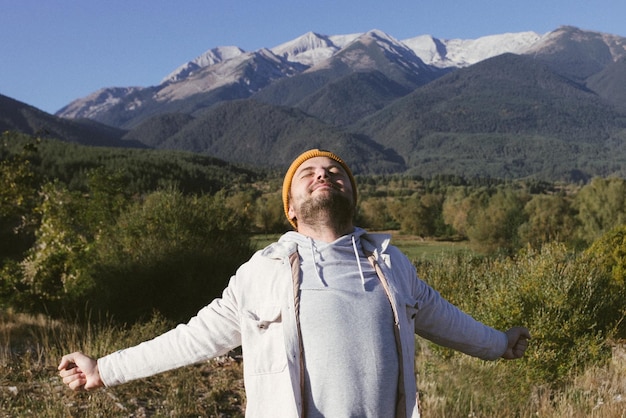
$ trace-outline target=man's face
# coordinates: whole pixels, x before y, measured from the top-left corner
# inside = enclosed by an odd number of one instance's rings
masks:
[[[339,163],[327,157],[313,157],[302,163],[295,173],[291,185],[291,193],[289,203],[289,215],[291,219],[295,218],[300,222],[310,222],[316,220],[324,220],[324,217],[341,218],[335,220],[351,220],[354,213],[353,191],[349,176]]]

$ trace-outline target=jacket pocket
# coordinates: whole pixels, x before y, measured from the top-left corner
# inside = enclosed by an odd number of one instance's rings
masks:
[[[263,306],[248,310],[243,312],[242,346],[244,361],[244,368],[247,374],[255,375],[262,374],[278,373],[284,370],[287,366],[287,359],[286,355],[281,310],[279,306]]]

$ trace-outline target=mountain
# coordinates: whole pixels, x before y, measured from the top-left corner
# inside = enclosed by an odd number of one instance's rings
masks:
[[[603,98],[622,109],[626,109],[626,73],[624,69],[626,60],[626,38],[604,33],[586,31],[570,26],[563,26],[541,38],[538,42],[526,51],[527,54],[547,64],[556,72],[572,80],[583,84]]]
[[[278,105],[296,107],[329,123],[340,126],[349,124],[379,109],[410,92],[417,87],[429,83],[446,72],[427,65],[410,49],[400,42],[380,31],[370,31],[354,39],[330,57],[305,71],[292,77],[279,80],[253,96],[257,100]]]
[[[139,87],[114,87],[112,88],[103,88],[96,91],[81,99],[76,100],[65,106],[56,113],[56,115],[64,118],[71,119],[88,118],[93,120],[97,120],[98,116],[122,104],[125,109],[132,106],[123,104],[126,101],[133,103],[132,96],[146,89]]]
[[[123,144],[141,143],[149,147],[187,150],[212,156],[236,163],[282,168],[300,151],[317,145],[342,152],[361,173],[407,172],[427,177],[437,174],[515,178],[534,176],[546,180],[584,181],[595,175],[626,176],[626,38],[565,26],[542,35],[533,32],[507,33],[470,40],[438,39],[426,34],[401,41],[379,30],[347,35],[323,35],[311,32],[272,48],[246,52],[237,47],[215,47],[177,68],[157,86],[105,88],[69,104],[56,115],[66,119],[87,118],[123,134]]]
[[[239,54],[234,53],[232,58],[191,70],[192,66],[188,65],[167,77],[167,81],[159,85],[141,89],[131,88],[125,90],[117,88],[101,90],[85,98],[74,101],[55,114],[63,118],[86,117],[107,124],[125,129],[135,126],[144,120],[155,115],[174,112],[192,114],[197,111],[221,102],[249,97],[255,92],[269,85],[273,80],[290,76],[303,70],[303,65],[289,61],[276,55],[267,49]],[[212,61],[199,59],[195,64]],[[185,77],[176,81],[177,77],[182,77],[186,73]]]
[[[436,58],[430,52],[424,60],[419,54],[424,53],[424,47],[419,47],[421,37],[400,41],[377,29],[366,33],[328,36],[310,32],[278,46],[253,52],[246,52],[236,47],[220,47],[211,49],[195,59],[184,64],[164,78],[160,85],[143,88],[108,88],[74,101],[58,111],[55,115],[66,118],[87,117],[103,123],[127,129],[132,128],[147,117],[158,114],[181,111],[187,113],[225,101],[247,98],[255,94],[255,100],[276,104],[292,106],[302,101],[301,108],[306,111],[316,108],[326,108],[326,104],[308,96],[317,93],[318,98],[326,95],[317,91],[346,78],[348,84],[355,85],[354,73],[378,71],[390,80],[376,80],[372,86],[365,82],[364,90],[388,90],[384,97],[356,96],[353,103],[364,105],[362,110],[349,115],[348,119],[330,121],[342,125],[353,122],[355,118],[376,110],[416,87],[447,73],[450,69],[459,68],[503,52],[519,52],[539,36],[530,32],[490,36],[471,41],[429,39],[441,46]]]
[[[399,98],[411,92],[412,90],[390,79],[378,70],[368,72],[355,72],[342,77],[334,81],[329,81],[324,85],[300,100],[293,106],[329,124],[340,127],[351,124],[383,108]],[[257,95],[256,100],[263,100],[262,95]],[[299,79],[293,78],[294,88]]]
[[[586,85],[592,90],[622,111],[626,111],[626,57],[622,57],[617,60],[608,64],[600,71],[587,78]]]
[[[179,129],[172,135],[157,135],[160,142],[152,145],[165,149],[183,149],[194,152],[213,156],[226,161],[255,166],[283,169],[291,163],[292,159],[304,149],[315,148],[333,149],[345,158],[355,162],[351,168],[357,173],[386,173],[403,171],[405,167],[402,159],[392,150],[386,149],[367,138],[352,134],[325,124],[297,109],[260,103],[249,100],[237,100],[223,103],[208,109],[192,118],[188,118],[178,115]],[[155,139],[153,132],[163,126],[170,126],[174,124],[168,120],[173,115],[160,115],[146,121],[128,133],[124,139],[145,142]]]
[[[56,117],[31,106],[0,94],[0,132],[9,131],[17,131],[31,135],[59,139],[69,142],[95,146],[124,147],[137,147],[146,148],[144,144],[134,141],[121,141],[125,131],[87,119],[68,120]]]
[[[524,52],[546,63],[558,73],[576,81],[583,82],[588,78],[603,70],[607,65],[626,57],[626,38],[608,34],[586,31],[570,26],[563,26],[554,31],[547,34]]]
[[[473,170],[474,175],[490,175],[484,163],[502,167],[498,173],[507,177],[525,177],[541,172],[567,180],[573,165],[563,164],[562,158],[578,158],[577,165],[583,162],[578,154],[600,155],[607,159],[620,150],[626,128],[626,114],[617,110],[591,90],[555,72],[548,64],[526,55],[503,54],[447,75],[420,88],[352,127],[352,131],[362,134],[402,155],[412,172],[425,176],[446,166],[449,174],[467,174]],[[595,174],[613,174],[614,167],[606,167],[605,172],[595,167]],[[553,169],[554,165],[566,166],[558,174]],[[587,171],[592,169],[593,161],[587,161]],[[475,164],[482,159],[482,165]]]
[[[272,52],[290,61],[299,63],[309,67],[313,66],[329,58],[339,50],[356,35],[346,38],[335,38],[318,34],[313,32],[309,32],[293,40],[272,48]]]
[[[241,55],[245,53],[245,51],[238,47],[232,46],[227,46],[225,47],[218,47],[207,51],[195,59],[184,64],[179,67],[167,76],[161,81],[161,84],[165,84],[180,81],[191,76],[204,67],[210,66]]]

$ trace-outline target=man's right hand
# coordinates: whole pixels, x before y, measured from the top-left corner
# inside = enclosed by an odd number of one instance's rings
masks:
[[[91,390],[104,386],[99,373],[96,360],[80,352],[74,352],[63,356],[58,367],[59,374],[62,378],[64,383],[72,390],[82,390],[80,389]]]

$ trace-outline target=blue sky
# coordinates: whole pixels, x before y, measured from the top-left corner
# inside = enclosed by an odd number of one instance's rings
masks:
[[[248,51],[275,46],[311,31],[327,35],[358,33],[379,29],[400,40],[424,34],[446,39],[458,38],[467,39],[509,32],[533,31],[543,34],[563,25],[573,25],[584,29],[626,36],[626,1],[622,0],[411,0],[363,0],[357,1],[325,0],[71,0],[0,0],[0,93],[52,113],[77,98],[82,97],[102,87],[148,86],[158,84],[161,79],[181,64],[216,46],[236,45]]]

